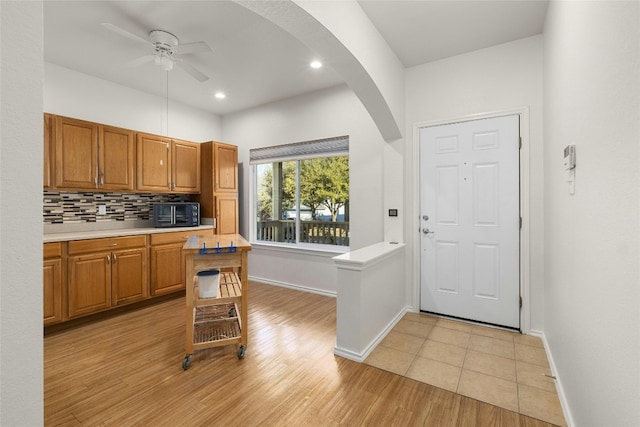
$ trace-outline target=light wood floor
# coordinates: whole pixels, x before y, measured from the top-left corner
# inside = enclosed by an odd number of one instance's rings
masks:
[[[367,365],[350,361],[333,355],[335,340],[335,299],[251,282],[249,301],[249,342],[245,359],[237,360],[234,346],[223,347],[197,352],[190,369],[184,372],[181,366],[184,355],[184,297],[48,336],[44,340],[45,426],[258,426],[391,425],[460,426],[552,426],[547,423]]]

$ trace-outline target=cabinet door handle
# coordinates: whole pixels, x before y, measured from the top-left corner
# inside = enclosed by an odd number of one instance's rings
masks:
[[[115,254],[113,254],[113,262],[116,263],[117,261],[117,255]]]
[[[100,174],[99,183],[100,186],[103,186],[104,184],[104,174]]]
[[[109,247],[114,247],[118,245],[117,243],[112,243],[110,244],[106,245]]]
[[[111,255],[107,255],[107,263],[110,264],[111,262]]]

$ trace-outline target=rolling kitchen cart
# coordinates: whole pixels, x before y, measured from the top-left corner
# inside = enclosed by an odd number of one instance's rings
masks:
[[[182,365],[184,371],[190,367],[195,350],[227,345],[237,345],[237,359],[244,358],[247,345],[247,311],[248,281],[247,260],[251,245],[239,234],[232,235],[198,235],[190,237],[183,247],[183,253],[185,257],[186,309],[186,352]],[[217,297],[207,298],[199,298],[197,273],[213,269],[219,269],[220,287]]]

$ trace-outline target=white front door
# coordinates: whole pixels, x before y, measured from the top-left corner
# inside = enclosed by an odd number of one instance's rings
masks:
[[[421,310],[450,316],[520,329],[519,305],[520,290],[519,281],[519,115],[513,115],[424,128],[420,129],[421,259]]]

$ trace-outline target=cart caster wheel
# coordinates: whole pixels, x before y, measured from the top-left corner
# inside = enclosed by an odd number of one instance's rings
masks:
[[[182,366],[183,370],[188,370],[191,365],[192,359],[192,355],[186,355],[182,363]]]
[[[231,308],[228,313],[228,315],[230,318],[237,317],[237,313],[235,309],[236,308]]]
[[[237,352],[237,355],[238,359],[243,359],[245,355],[246,351],[246,346],[242,345],[243,346],[240,346]]]

